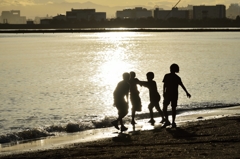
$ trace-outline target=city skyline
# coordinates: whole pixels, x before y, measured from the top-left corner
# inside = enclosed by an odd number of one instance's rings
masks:
[[[48,15],[51,16],[55,16],[58,14],[65,14],[66,11],[71,10],[71,8],[77,9],[92,8],[96,9],[96,11],[101,12],[107,12],[107,18],[112,18],[115,16],[115,12],[120,9],[138,7],[138,6],[147,8],[148,9],[152,9],[156,7],[162,8],[167,10],[172,8],[179,0],[168,0],[170,1],[162,0],[155,1],[147,0],[133,0],[129,2],[116,2],[109,0],[92,0],[88,1],[84,0],[50,0],[52,1],[46,0],[23,0],[19,1],[11,0],[0,0],[0,11],[13,10],[21,10],[21,15],[23,15],[30,19],[39,16],[39,17]],[[198,0],[183,0],[178,3],[178,7],[186,7],[189,5],[211,5],[224,4],[228,8],[230,4],[235,3],[228,0],[218,0],[210,2],[206,0],[202,1]]]

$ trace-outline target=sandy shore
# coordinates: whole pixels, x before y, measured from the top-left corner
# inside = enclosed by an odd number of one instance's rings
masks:
[[[112,137],[105,139],[83,143],[76,143],[54,149],[41,150],[30,152],[25,152],[17,154],[12,154],[0,157],[2,159],[28,159],[32,158],[45,159],[66,158],[64,159],[73,158],[105,158],[103,159],[110,158],[157,158],[212,158],[227,159],[240,158],[240,118],[239,109],[235,109],[235,113],[228,114],[228,111],[224,110],[226,115],[215,116],[216,118],[212,117],[209,119],[203,116],[199,116],[197,120],[193,120],[185,123],[176,128],[161,128],[159,124],[153,128],[155,129],[142,131],[138,130],[134,131],[130,131],[127,133],[119,134],[117,133]]]

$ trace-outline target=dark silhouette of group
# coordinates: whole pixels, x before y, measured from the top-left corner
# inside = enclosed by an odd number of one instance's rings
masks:
[[[138,89],[137,85],[143,86],[149,89],[149,96],[150,102],[148,108],[150,113],[150,117],[149,124],[150,122],[153,126],[155,122],[153,115],[153,108],[155,107],[162,119],[159,123],[163,123],[162,128],[166,128],[166,127],[171,125],[173,129],[177,127],[175,122],[176,116],[176,111],[178,99],[178,86],[180,85],[186,93],[187,97],[191,97],[181,80],[181,78],[175,73],[179,73],[179,66],[176,64],[172,64],[170,67],[170,73],[166,74],[163,79],[163,98],[164,96],[163,105],[163,112],[159,104],[161,97],[157,89],[157,85],[154,80],[154,73],[149,71],[146,75],[148,81],[141,81],[136,78],[135,72],[126,73],[128,72],[123,73],[123,80],[118,83],[116,88],[113,93],[114,101],[114,105],[118,110],[118,117],[115,121],[111,122],[114,127],[122,132],[127,130],[128,128],[124,126],[123,119],[128,113],[129,105],[129,92],[130,94],[130,99],[132,106],[132,118],[131,123],[133,126],[136,124],[135,117],[136,112],[142,110],[141,98],[140,98]],[[170,104],[172,108],[172,123],[169,121],[167,109]],[[121,126],[119,129],[119,122]]]

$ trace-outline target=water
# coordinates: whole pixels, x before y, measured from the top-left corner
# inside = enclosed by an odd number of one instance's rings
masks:
[[[180,67],[179,75],[193,98],[188,99],[183,90],[179,87],[179,112],[187,112],[191,110],[197,110],[235,105],[239,105],[240,61],[240,32],[234,32],[168,32],[164,33],[132,32],[110,32],[106,33],[72,33],[50,34],[0,34],[0,136],[0,143],[11,142],[26,139],[30,139],[63,133],[67,131],[78,131],[111,126],[110,122],[117,117],[117,109],[112,106],[113,102],[112,93],[121,78],[123,72],[135,71],[137,76],[141,80],[146,80],[146,73],[150,71],[154,72],[159,91],[162,97],[162,80],[165,74],[169,72],[169,66],[173,63],[177,63]],[[137,114],[137,118],[149,118],[147,106],[149,101],[148,92],[146,88],[139,87],[143,105],[143,111]],[[130,114],[126,119],[130,118]]]

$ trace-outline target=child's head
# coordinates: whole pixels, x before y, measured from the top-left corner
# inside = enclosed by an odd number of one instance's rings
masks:
[[[126,72],[125,73],[124,72],[122,76],[124,81],[128,81],[130,77],[130,74]]]
[[[172,64],[170,67],[170,72],[173,73],[178,73],[179,71],[179,66],[176,64]]]
[[[149,81],[153,80],[154,76],[154,73],[153,72],[149,72],[146,74],[148,81]]]
[[[131,71],[130,74],[130,78],[132,78],[132,79],[136,77],[136,76],[135,72]]]

